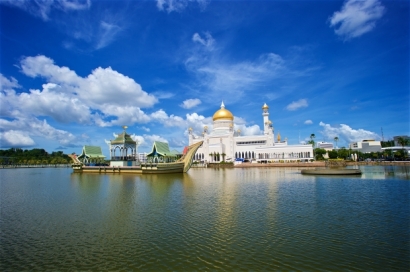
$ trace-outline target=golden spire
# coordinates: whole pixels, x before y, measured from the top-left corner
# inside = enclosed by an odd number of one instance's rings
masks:
[[[281,137],[279,132],[278,131],[277,140],[279,143],[281,141]]]

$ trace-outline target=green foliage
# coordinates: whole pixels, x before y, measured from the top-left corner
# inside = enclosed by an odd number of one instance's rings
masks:
[[[409,145],[409,140],[406,138],[402,137],[398,137],[398,141],[399,145],[401,145],[404,149],[404,145],[405,146]]]
[[[338,157],[338,152],[336,150],[332,150],[327,152],[329,157],[329,159],[337,159]]]
[[[235,164],[232,162],[221,161],[220,164],[231,165]]]
[[[391,141],[381,141],[381,146],[382,148],[387,147],[393,147],[395,145],[393,140],[389,140]]]
[[[324,159],[323,155],[326,154],[326,150],[321,148],[315,148],[314,151],[315,155],[315,159],[318,160],[324,160]]]
[[[6,161],[11,162],[14,164],[31,164],[29,165],[38,164],[66,164],[71,162],[71,158],[65,154],[61,151],[53,152],[49,154],[43,149],[24,150],[20,148],[11,148],[7,150],[0,150],[0,157],[6,157],[13,158],[9,160],[2,159],[1,163],[6,163]]]
[[[351,151],[347,150],[347,149],[343,147],[337,150],[337,157],[339,158],[346,159],[350,159],[350,157],[349,157],[351,153]]]

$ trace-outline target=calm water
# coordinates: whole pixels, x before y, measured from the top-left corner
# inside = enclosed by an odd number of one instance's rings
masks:
[[[192,169],[186,174],[158,175],[119,175],[75,174],[69,169],[0,169],[0,271],[39,270],[91,270],[95,271],[132,270],[160,271],[167,270],[187,271],[200,270],[253,270],[333,271],[338,270],[408,271],[410,266],[410,185],[408,167],[364,167],[365,174],[361,177],[341,177],[333,178],[302,176],[297,168],[203,169]]]

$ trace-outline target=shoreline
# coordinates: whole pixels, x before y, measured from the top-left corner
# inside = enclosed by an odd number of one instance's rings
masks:
[[[323,161],[319,162],[298,162],[276,163],[243,163],[235,165],[234,164],[234,168],[238,168],[261,167],[326,167],[325,162],[326,161]],[[402,166],[410,166],[410,161],[391,161],[393,162],[387,161],[389,162],[383,161],[385,162],[346,162],[346,166],[358,166],[362,165],[379,166],[395,166],[399,165]]]

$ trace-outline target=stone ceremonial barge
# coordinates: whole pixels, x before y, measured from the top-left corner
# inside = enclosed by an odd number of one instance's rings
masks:
[[[110,149],[110,165],[103,163],[105,156],[102,154],[101,147],[95,146],[84,146],[81,154],[78,156],[74,154],[69,156],[73,159],[72,167],[74,172],[81,173],[123,173],[146,174],[175,173],[183,173],[188,171],[192,164],[194,156],[198,149],[202,144],[202,142],[198,142],[187,147],[183,155],[170,151],[167,143],[159,142],[154,142],[152,150],[147,156],[147,162],[142,162],[138,159],[137,152],[137,144],[125,130],[128,127],[124,126],[124,131],[111,141],[106,141]],[[116,154],[117,151],[121,154]]]

